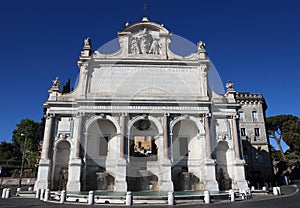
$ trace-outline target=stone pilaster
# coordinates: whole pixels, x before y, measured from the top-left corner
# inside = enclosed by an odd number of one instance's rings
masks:
[[[164,158],[168,159],[167,158],[169,157],[168,152],[169,152],[168,149],[168,132],[169,134],[168,127],[168,116],[169,115],[165,114],[163,116],[163,148],[164,148],[163,150]]]
[[[126,133],[127,125],[126,126],[127,119],[127,115],[128,114],[124,113],[120,116],[120,126],[119,145],[120,149],[118,158],[115,162],[113,161],[112,160],[111,164],[107,164],[107,169],[110,170],[115,173],[114,178],[115,176],[115,180],[114,191],[121,192],[125,192],[127,191],[126,172],[126,160],[124,156],[124,143],[126,139],[126,137],[127,131]]]
[[[51,140],[53,128],[53,122],[55,115],[51,114],[47,116],[45,125],[44,136],[42,151],[41,158],[39,162],[39,167],[37,176],[37,180],[34,187],[34,190],[41,189],[48,189],[50,185],[50,183],[51,161],[49,158],[49,152],[51,144]]]
[[[45,159],[45,160],[49,159],[49,152],[51,139],[52,131],[52,127],[53,123],[54,115],[50,115],[48,116],[47,116],[45,124],[44,137],[42,151],[41,159]]]
[[[248,188],[248,185],[246,180],[245,179],[245,170],[244,165],[245,167],[245,161],[241,159],[241,151],[239,137],[238,138],[237,123],[238,115],[234,115],[233,117],[232,115],[232,133],[234,145],[235,159],[233,164],[234,166],[234,176],[232,186],[233,189],[243,189]]]
[[[232,120],[232,133],[234,144],[235,159],[241,159],[240,149],[240,145],[239,140],[237,128],[237,123],[236,121],[238,117],[237,115],[234,115],[231,120]]]
[[[120,158],[124,157],[124,144],[126,137],[126,124],[127,116],[126,114],[122,114],[120,118],[120,128],[121,132],[120,139]]]
[[[160,191],[172,191],[174,190],[171,173],[171,165],[172,167],[171,161],[169,158],[168,142],[169,136],[168,137],[169,131],[169,123],[168,114],[164,112],[162,121],[163,127],[163,138],[162,136],[163,142],[162,147],[162,152],[161,159],[159,159],[159,166],[158,170],[155,171],[158,176],[159,180],[158,182],[159,190]],[[158,157],[160,156],[159,154]]]
[[[217,181],[216,180],[216,164],[215,160],[212,159],[211,138],[210,129],[210,123],[211,113],[207,113],[204,117],[204,122],[205,136],[206,156],[205,166],[206,172],[205,177],[206,177],[203,182],[204,182],[204,189],[206,190],[217,191],[219,190]]]
[[[82,132],[83,122],[84,118],[84,114],[80,113],[78,116],[78,120],[77,133],[77,139],[75,149],[75,158],[80,158],[81,150],[80,152],[81,148]]]
[[[81,175],[81,170],[82,162],[80,153],[81,147],[82,129],[84,117],[84,115],[83,113],[79,113],[77,116],[77,136],[78,137],[74,138],[75,149],[74,155],[73,159],[72,157],[69,163],[69,173],[67,186],[67,190],[70,191],[80,191],[81,189],[81,185],[80,181]]]
[[[206,155],[207,159],[211,159],[211,153],[212,155],[211,148],[211,142],[210,131],[209,120],[211,116],[211,114],[209,113],[205,115],[204,120],[205,137],[206,151]]]
[[[87,93],[88,83],[89,70],[88,69],[88,62],[84,62],[80,65],[81,81],[80,79],[81,91],[81,96],[82,96],[86,97]]]

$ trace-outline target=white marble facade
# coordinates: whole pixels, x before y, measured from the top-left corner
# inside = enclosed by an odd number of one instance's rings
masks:
[[[78,85],[72,92],[65,94],[60,93],[58,79],[54,80],[53,85],[49,92],[49,98],[44,105],[47,109],[44,142],[35,189],[42,188],[73,191],[105,189],[112,191],[143,190],[163,191],[184,190],[212,190],[239,189],[247,187],[244,168],[245,163],[242,157],[241,142],[238,132],[238,110],[240,106],[235,99],[236,92],[230,86],[227,94],[219,95],[211,91],[208,85],[208,72],[210,65],[203,43],[198,43],[198,52],[185,57],[174,54],[169,47],[172,35],[164,26],[151,22],[145,18],[140,22],[127,25],[118,35],[120,50],[110,54],[103,54],[92,50],[91,40],[86,38],[78,63],[80,73]]]

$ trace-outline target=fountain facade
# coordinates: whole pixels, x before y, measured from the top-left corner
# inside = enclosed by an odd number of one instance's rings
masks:
[[[237,189],[247,188],[244,170],[244,162],[240,145],[242,143],[238,133],[238,110],[240,106],[236,99],[237,92],[233,88],[233,84],[228,84],[226,94],[215,94],[208,85],[208,74],[211,64],[202,41],[195,48],[196,52],[186,56],[175,55],[170,48],[172,34],[162,25],[143,19],[143,21],[128,25],[118,33],[119,51],[111,54],[102,54],[97,50],[93,52],[91,40],[86,38],[78,62],[80,72],[78,84],[72,93],[61,93],[58,78],[53,81],[53,85],[49,90],[49,97],[44,105],[47,107],[43,147],[35,189],[59,189],[60,168],[67,168],[69,174],[66,187],[67,191],[96,190],[106,190],[120,192],[139,190],[169,192],[176,190],[206,190],[215,191],[220,190],[216,171],[222,167],[232,182],[232,188]],[[223,142],[228,146],[226,150],[218,144]],[[216,158],[212,154],[216,148],[220,150],[216,152]],[[226,160],[222,160],[222,155],[226,155]]]

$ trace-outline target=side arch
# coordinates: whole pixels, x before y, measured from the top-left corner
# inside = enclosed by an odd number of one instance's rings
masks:
[[[69,165],[70,158],[72,147],[72,142],[71,142],[66,139],[59,139],[59,140],[55,142],[54,151],[54,155],[52,179],[52,190],[66,190],[67,186],[68,179]]]
[[[203,125],[198,118],[197,118],[193,116],[181,116],[177,118],[170,122],[170,132],[173,132],[173,129],[176,124],[177,123],[183,120],[189,120],[193,121],[197,128],[199,132],[200,137],[201,136],[205,136],[205,130]]]
[[[113,117],[109,115],[105,115],[105,117],[101,116],[94,116],[87,120],[85,127],[85,132],[88,132],[88,130],[93,123],[94,122],[98,120],[99,119],[105,120],[109,120],[115,127],[117,131],[117,134],[120,134],[121,133],[120,126],[116,118]]]

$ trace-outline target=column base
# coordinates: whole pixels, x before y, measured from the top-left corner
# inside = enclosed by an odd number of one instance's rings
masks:
[[[171,181],[160,181],[159,184],[159,191],[167,192],[174,191],[174,189],[173,182]]]
[[[205,162],[206,174],[206,178],[204,182],[203,180],[204,185],[204,189],[206,190],[213,191],[219,191],[219,187],[218,183],[216,179],[216,161],[213,159],[207,159]]]
[[[215,191],[219,191],[219,186],[216,180],[207,180],[204,187],[204,190]]]
[[[152,172],[152,173],[158,177],[157,188],[159,191],[163,191],[167,192],[170,191],[174,191],[174,188],[173,183],[171,177],[171,167],[172,165],[170,159],[166,158],[162,158],[158,161],[152,161],[147,163],[147,170]]]
[[[37,181],[35,182],[34,189],[35,191],[39,189],[49,189],[50,185],[50,179],[51,161],[48,159],[41,159],[39,163],[38,173],[37,177]]]
[[[245,179],[245,170],[244,165],[245,167],[245,161],[241,159],[236,159],[234,162],[234,168],[235,176],[232,186],[233,184],[233,189],[244,189],[248,188],[248,184],[246,180]]]
[[[114,190],[116,192],[126,192],[127,190],[127,182],[125,181],[115,181]]]
[[[243,181],[237,181],[237,188],[235,189],[245,189],[249,188],[248,185],[247,181],[245,180],[241,180]]]
[[[68,176],[67,191],[76,192],[80,191],[81,189],[81,183],[80,179],[81,173],[81,164],[82,166],[81,159],[79,158],[74,158],[76,159],[72,159],[69,164],[69,172]]]
[[[117,160],[107,160],[106,165],[106,172],[112,176],[112,178],[113,176],[115,181],[114,185],[113,190],[117,192],[125,192],[127,191],[126,172],[126,160],[124,159],[121,159]]]

